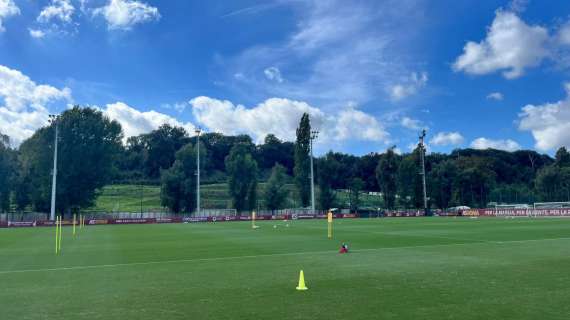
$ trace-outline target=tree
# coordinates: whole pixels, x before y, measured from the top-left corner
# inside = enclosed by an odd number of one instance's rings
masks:
[[[364,182],[362,179],[358,178],[353,178],[350,183],[349,188],[349,194],[350,210],[356,212],[360,206],[360,198],[359,196],[364,186]]]
[[[250,146],[245,144],[236,144],[231,150],[225,161],[226,171],[229,177],[228,181],[229,193],[232,198],[234,207],[239,212],[246,210],[250,210],[255,209],[257,180],[257,164],[252,155],[252,151]]]
[[[164,124],[157,129],[147,134],[142,135],[141,141],[145,149],[144,167],[147,177],[155,179],[160,177],[160,170],[170,168],[175,160],[175,155],[178,150],[185,145],[190,142],[190,140],[185,129],[181,127],[173,127],[168,124]]]
[[[267,186],[265,192],[265,203],[266,207],[270,210],[277,210],[282,208],[284,204],[288,194],[286,187],[286,168],[279,164],[275,164],[275,165],[272,169],[271,175],[267,183]]]
[[[555,162],[557,166],[564,167],[570,167],[570,154],[565,147],[560,147],[556,153],[555,158]]]
[[[319,188],[319,196],[318,200],[320,209],[325,210],[333,208],[335,204],[335,195],[332,188],[332,185],[334,177],[340,169],[341,165],[335,158],[332,152],[329,152],[326,156],[318,160],[317,180]]]
[[[438,208],[444,209],[449,207],[452,199],[453,189],[453,185],[457,175],[457,168],[453,160],[447,159],[435,165],[434,166],[429,175],[429,185],[430,199],[434,205]]]
[[[167,207],[171,210],[176,213],[183,211],[188,213],[193,212],[196,207],[197,200],[196,191],[196,159],[197,151],[195,145],[189,143],[183,147],[176,153],[174,162],[171,168],[161,171],[161,201],[162,205]],[[207,151],[201,143],[200,148],[200,154],[201,164],[206,155]]]
[[[9,139],[7,136],[0,134],[0,212],[7,212],[10,208],[10,201],[11,191],[13,187],[13,182],[15,178],[14,174],[16,169],[15,158],[14,150],[13,152],[9,147]]]
[[[384,202],[387,209],[394,209],[397,189],[397,182],[398,168],[397,157],[394,151],[395,147],[391,147],[382,157],[376,169],[376,177],[378,181],[378,184],[383,195]]]
[[[258,146],[257,151],[257,158],[260,169],[271,169],[277,162],[287,169],[286,170],[286,174],[293,174],[295,144],[288,142],[284,142],[280,140],[273,134],[268,134],[265,138],[264,143]]]
[[[76,106],[62,113],[57,122],[59,129],[57,195],[56,210],[68,214],[74,209],[85,208],[93,205],[98,190],[110,181],[116,157],[121,148],[121,141],[123,136],[120,124],[104,116],[102,112],[92,108],[83,108]],[[51,194],[51,178],[55,129],[53,122],[50,126],[42,128],[37,131],[20,146],[20,151],[23,174],[22,181],[29,181],[30,197],[35,209],[39,211],[48,211]]]
[[[304,113],[302,117],[298,129],[297,127],[296,135],[295,154],[294,156],[295,164],[294,168],[295,182],[301,201],[301,206],[306,207],[310,205],[310,182],[309,178],[310,172],[310,141],[311,129],[309,115],[310,114]]]
[[[402,204],[407,207],[419,208],[423,208],[423,196],[422,181],[420,173],[420,150],[419,145],[412,153],[406,156],[401,161],[398,170],[398,191]]]

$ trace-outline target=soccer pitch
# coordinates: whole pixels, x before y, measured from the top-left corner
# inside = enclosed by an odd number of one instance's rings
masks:
[[[570,219],[540,219],[394,218],[389,219],[350,219],[334,220],[334,240],[327,239],[327,220],[291,221],[288,228],[284,222],[257,222],[260,228],[253,230],[248,222],[98,226],[83,228],[74,239],[70,227],[64,228],[62,254],[54,254],[55,228],[0,229],[0,319],[280,319],[568,319],[570,310]],[[304,270],[308,291],[295,291],[300,269]],[[342,241],[349,242],[351,254],[339,255],[338,249]]]

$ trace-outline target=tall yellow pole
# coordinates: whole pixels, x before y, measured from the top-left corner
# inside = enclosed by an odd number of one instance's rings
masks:
[[[59,239],[58,248],[58,252],[61,252],[62,238],[62,222],[63,218],[64,217],[60,216],[59,231]]]
[[[255,223],[256,215],[255,211],[252,211],[252,228],[254,229],[256,228]]]
[[[74,214],[73,217],[73,235],[75,238],[76,232],[76,214]]]
[[[56,232],[55,235],[55,254],[58,254],[58,250],[59,234],[59,225],[58,227],[59,221],[59,217],[56,217],[55,224],[55,228]]]
[[[332,228],[333,218],[332,213],[330,210],[327,215],[328,227],[328,238],[331,239],[332,239]]]

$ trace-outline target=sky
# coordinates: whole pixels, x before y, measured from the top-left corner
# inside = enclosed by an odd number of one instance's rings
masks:
[[[319,131],[314,150],[321,154],[330,150],[360,155],[396,147],[397,152],[409,152],[416,144],[421,130],[427,129],[426,141],[429,152],[449,152],[457,148],[493,148],[505,150],[531,149],[552,155],[560,146],[570,147],[570,1],[373,0],[369,1],[285,0],[266,1],[76,0],[0,0],[0,132],[10,136],[12,146],[17,147],[37,129],[48,124],[48,114],[62,112],[74,105],[94,107],[121,123],[126,137],[149,132],[165,123],[185,127],[192,135],[198,126],[204,131],[228,134],[249,134],[257,144],[270,132],[282,140],[294,141],[296,128],[302,114],[308,111],[314,129]]]

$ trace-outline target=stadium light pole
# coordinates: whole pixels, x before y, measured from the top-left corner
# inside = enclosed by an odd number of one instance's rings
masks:
[[[58,145],[58,121],[59,115],[49,115],[50,123],[55,124],[54,152],[53,160],[52,181],[51,201],[50,214],[50,220],[53,221],[55,220],[55,212],[56,194],[57,172],[57,167]]]
[[[425,146],[424,141],[426,134],[426,130],[424,129],[421,134],[419,138],[420,142],[419,141],[420,149],[421,171],[422,178],[423,196],[424,209],[424,213],[427,217],[428,213],[427,200],[426,181],[425,166]]]
[[[200,210],[201,212],[200,205],[200,142],[199,138],[201,133],[201,129],[202,128],[198,127],[195,130],[196,135],[197,155],[197,174],[196,172],[197,178],[196,184],[197,192],[197,200],[196,205],[197,203],[196,215],[200,217]]]
[[[310,180],[311,178],[311,208],[314,214],[315,208],[315,200],[314,179],[314,174],[313,153],[313,140],[315,140],[318,136],[319,131],[314,130],[316,131],[311,131],[310,142],[310,157],[311,175]]]

